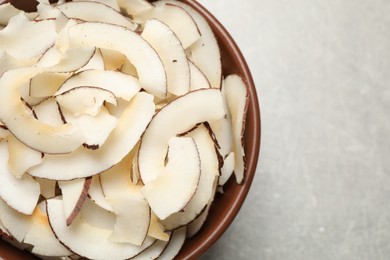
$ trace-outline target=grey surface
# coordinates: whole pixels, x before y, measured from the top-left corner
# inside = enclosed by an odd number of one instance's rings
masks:
[[[221,239],[202,259],[339,260],[371,260],[390,259],[390,116],[390,1],[381,0],[200,0],[228,29],[242,50],[253,73],[261,103],[262,129],[262,140],[260,160],[254,183],[247,200],[235,221]]]

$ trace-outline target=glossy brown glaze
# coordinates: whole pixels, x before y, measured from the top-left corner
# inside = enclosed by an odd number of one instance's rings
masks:
[[[226,230],[232,222],[243,204],[249,190],[254,177],[259,155],[261,130],[259,105],[254,82],[247,64],[241,52],[234,41],[229,34],[219,22],[203,7],[195,1],[191,0],[181,0],[194,8],[204,16],[211,26],[217,38],[220,45],[222,57],[223,71],[225,76],[229,74],[236,73],[240,75],[247,85],[249,96],[249,104],[244,139],[246,158],[246,173],[244,182],[240,185],[237,185],[234,178],[231,178],[224,187],[224,195],[218,194],[212,206],[208,217],[204,225],[198,234],[191,239],[187,240],[184,246],[177,257],[177,259],[195,259],[199,257],[209,249],[220,237]],[[0,240],[0,258],[9,259],[36,259],[34,256],[16,249],[7,243]],[[12,0],[18,7],[27,10],[34,10],[35,1],[31,0]]]

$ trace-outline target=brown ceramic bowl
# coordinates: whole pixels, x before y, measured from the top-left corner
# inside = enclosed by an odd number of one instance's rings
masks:
[[[259,105],[255,85],[247,64],[240,50],[232,38],[226,30],[213,15],[197,2],[193,0],[181,0],[194,8],[204,16],[211,26],[217,38],[221,48],[223,69],[224,75],[235,73],[239,74],[244,80],[247,86],[249,95],[249,103],[244,140],[246,156],[246,174],[244,182],[240,185],[237,185],[234,178],[231,178],[224,187],[224,194],[218,194],[212,206],[208,217],[204,225],[198,234],[191,239],[187,240],[176,259],[195,259],[199,257],[209,249],[222,235],[232,222],[243,204],[251,185],[255,172],[259,155],[261,129]],[[19,259],[37,259],[28,253],[16,249],[0,239],[0,258],[16,260]],[[35,9],[36,2],[33,0],[11,0],[10,2],[19,8],[27,11],[31,11]]]

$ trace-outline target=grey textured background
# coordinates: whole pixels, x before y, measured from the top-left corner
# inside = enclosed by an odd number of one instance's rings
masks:
[[[377,0],[198,0],[222,22],[237,42],[248,62],[254,77],[260,99],[262,122],[262,141],[259,165],[253,185],[246,202],[233,224],[217,243],[202,259],[327,260],[373,260],[390,259],[390,115],[390,1]]]

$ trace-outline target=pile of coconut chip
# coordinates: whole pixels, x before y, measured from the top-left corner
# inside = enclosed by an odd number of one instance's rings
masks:
[[[237,183],[242,183],[244,176],[244,155],[242,140],[247,104],[246,86],[238,75],[222,76],[220,51],[215,36],[204,18],[192,8],[178,1],[157,1],[152,4],[144,0],[112,0],[61,2],[54,4],[41,0],[35,13],[26,13],[7,3],[0,6],[0,233],[4,239],[41,257],[84,257],[92,259],[136,259],[153,258],[170,259],[176,256],[187,237],[192,237],[200,230],[215,195],[234,172]]]

